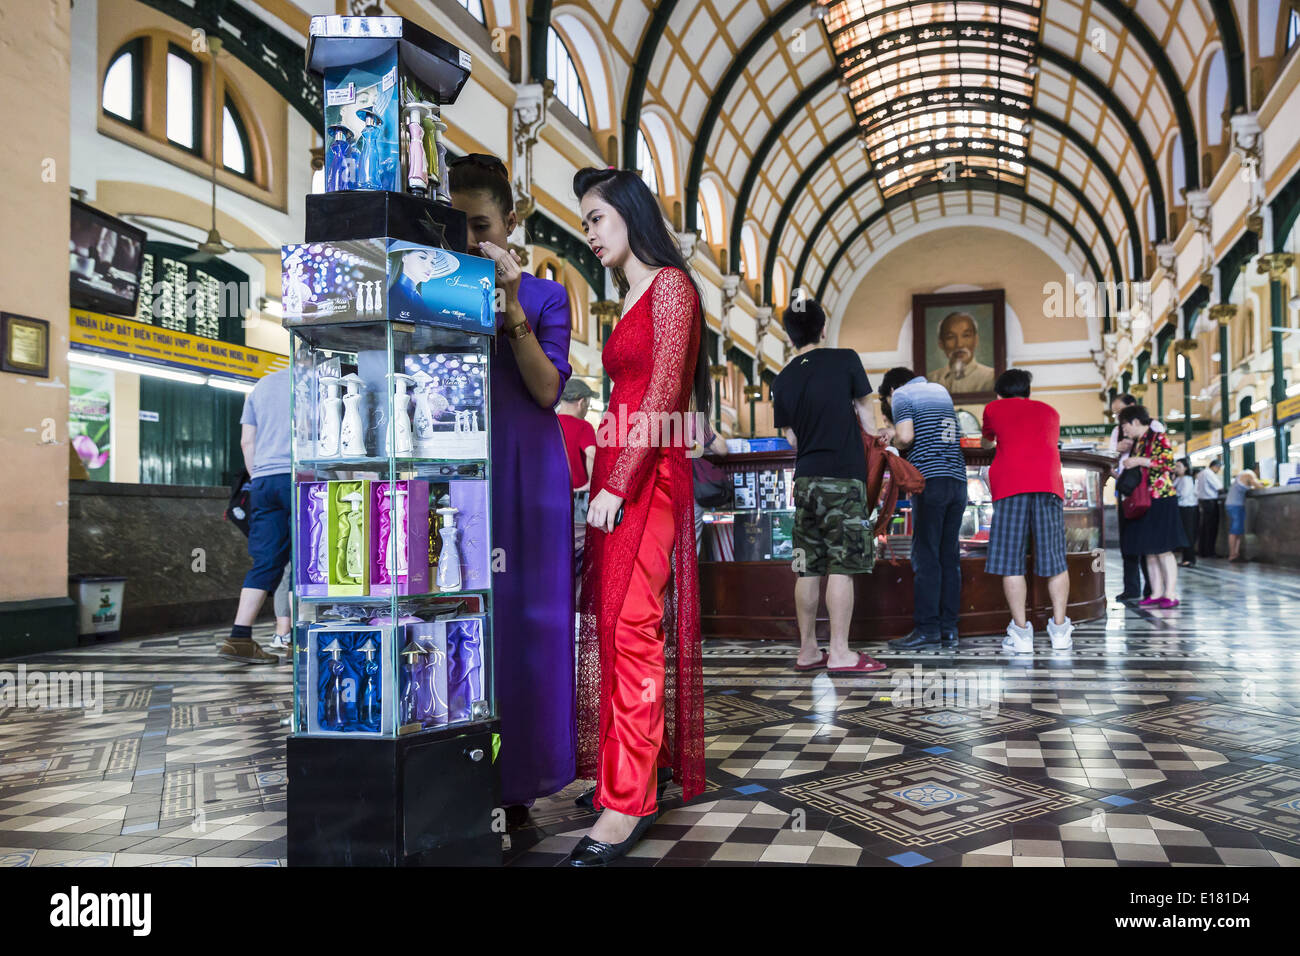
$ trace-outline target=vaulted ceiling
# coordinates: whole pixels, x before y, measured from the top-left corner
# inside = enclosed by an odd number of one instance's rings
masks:
[[[745,224],[758,234],[764,295],[770,296],[778,260],[792,280],[830,303],[850,293],[856,264],[916,222],[959,214],[991,215],[1032,228],[1079,268],[1079,275],[1120,281],[1142,279],[1146,248],[1165,237],[1168,209],[1182,202],[1173,192],[1171,152],[1177,149],[1185,188],[1198,187],[1202,140],[1192,104],[1200,103],[1205,65],[1214,48],[1222,48],[1227,63],[1229,112],[1245,105],[1245,71],[1237,20],[1229,0],[821,0],[591,0],[626,50],[636,50],[624,92],[624,166],[635,166],[635,133],[643,112],[656,106],[677,122],[686,227],[693,230],[701,181],[712,179],[724,198],[730,264],[740,262]]]

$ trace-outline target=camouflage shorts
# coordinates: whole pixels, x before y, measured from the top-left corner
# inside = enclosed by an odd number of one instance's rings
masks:
[[[795,550],[795,570],[802,576],[871,573],[875,560],[875,543],[867,510],[864,482],[852,479],[803,477],[795,480],[794,499],[796,510],[793,528],[793,546]]]

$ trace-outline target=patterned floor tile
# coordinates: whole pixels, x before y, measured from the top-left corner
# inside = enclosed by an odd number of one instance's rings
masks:
[[[895,708],[891,707],[842,714],[838,720],[868,727],[910,740],[930,744],[944,744],[1018,732],[1055,723],[1055,719],[1000,707],[996,712],[957,708]]]
[[[1266,765],[1242,772],[1203,781],[1185,789],[1153,798],[1150,803],[1203,821],[1230,826],[1276,839],[1300,848],[1300,770],[1288,766]]]
[[[906,847],[933,845],[1083,803],[1080,797],[944,757],[925,757],[783,788],[781,794],[841,818],[862,829]]]
[[[863,763],[897,756],[903,752],[904,745],[880,738],[849,736],[850,732],[837,726],[814,721],[802,721],[759,728],[745,734],[728,734],[706,738],[706,759],[718,761],[716,768],[733,776],[749,779],[784,779],[804,774],[859,766]]]

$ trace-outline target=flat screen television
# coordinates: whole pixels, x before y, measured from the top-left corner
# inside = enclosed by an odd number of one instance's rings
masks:
[[[72,306],[99,312],[129,316],[136,315],[146,231],[74,199],[71,203],[70,253],[70,301]]]

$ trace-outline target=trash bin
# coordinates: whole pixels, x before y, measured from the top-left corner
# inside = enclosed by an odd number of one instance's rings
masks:
[[[121,576],[80,574],[70,576],[74,599],[77,603],[79,616],[79,635],[83,638],[107,639],[117,637],[120,631],[123,596],[126,578]]]

